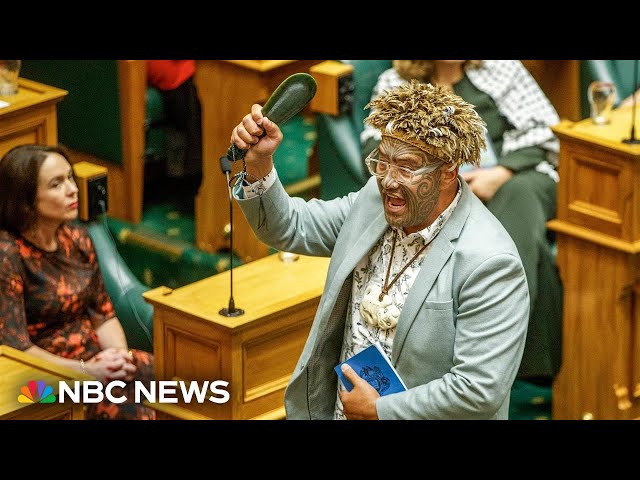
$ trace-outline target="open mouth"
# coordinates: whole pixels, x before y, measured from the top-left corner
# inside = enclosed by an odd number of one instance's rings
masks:
[[[404,199],[396,197],[392,197],[387,195],[385,204],[387,211],[392,213],[396,213],[402,210],[406,203]]]

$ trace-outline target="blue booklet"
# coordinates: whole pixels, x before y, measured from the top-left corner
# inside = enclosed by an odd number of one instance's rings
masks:
[[[345,361],[356,373],[374,387],[381,396],[399,392],[406,391],[407,387],[394,368],[378,343],[375,343]],[[353,386],[340,370],[342,363],[334,368],[347,391],[351,391]]]

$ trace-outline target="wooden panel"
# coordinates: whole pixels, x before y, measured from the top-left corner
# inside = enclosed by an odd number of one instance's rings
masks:
[[[253,329],[238,334],[237,339],[240,344],[235,359],[243,367],[233,382],[237,387],[239,380],[242,384],[242,393],[236,400],[238,404],[237,412],[240,418],[250,419],[263,415],[278,418],[284,416],[284,392],[307,338],[318,304],[318,297],[316,299],[282,311],[271,319],[269,323],[261,326],[257,323]]]
[[[314,318],[307,318],[305,322],[286,329],[282,329],[269,335],[263,336],[251,342],[245,343],[243,348],[244,358],[243,364],[244,368],[244,401],[247,402],[276,390],[284,389],[293,371],[298,358],[306,340],[311,323]]]
[[[627,254],[564,235],[558,235],[558,261],[564,288],[563,345],[563,366],[554,384],[553,419],[579,419],[590,413],[594,419],[624,419],[633,413],[638,414],[640,410],[624,411],[619,410],[613,385],[628,385],[631,378],[629,355],[632,345],[633,331],[629,316],[629,298],[623,295],[625,285],[629,285],[633,275]]]
[[[147,81],[146,80],[146,64],[144,60],[118,60],[119,97],[121,117],[122,157],[127,195],[126,204],[126,215],[125,219],[133,223],[139,223],[142,218],[144,180],[145,118]]]
[[[631,263],[630,267],[634,278],[633,283],[624,287],[623,292],[622,299],[625,300],[627,295],[630,306],[632,329],[633,334],[631,352],[632,352],[631,361],[632,376],[630,384],[631,390],[630,392],[635,402],[640,402],[640,255],[636,255],[631,258]]]
[[[53,145],[57,144],[57,128],[56,111],[55,106],[47,106],[43,107],[33,107],[21,112],[16,112],[12,115],[2,116],[2,109],[0,109],[0,157],[15,146],[27,143],[38,143],[48,145]]]
[[[172,368],[167,370],[168,377],[172,379],[203,381],[222,378],[222,363],[220,343],[212,340],[193,335],[187,332],[168,327],[165,330],[168,353],[166,357],[166,365]]]
[[[579,60],[522,60],[523,64],[529,71],[536,80],[558,113],[561,119],[568,119],[573,121],[577,121],[581,119],[580,97],[580,67]]]
[[[8,106],[0,108],[0,157],[15,146],[26,143],[40,143],[50,145],[57,145],[57,125],[56,104],[67,95],[67,91],[36,82],[20,78],[18,94],[7,97],[0,97],[0,99],[8,103]]]
[[[53,389],[53,394],[58,396],[58,388],[60,380],[64,382],[75,380],[92,380],[93,377],[33,356],[5,345],[0,345],[0,420],[9,419],[84,419],[84,413],[83,404],[40,403],[22,404],[17,401],[22,386],[33,380],[42,380]]]
[[[629,145],[622,142],[630,125],[629,109],[619,109],[611,114],[611,124],[602,126],[595,125],[588,119],[576,123],[562,122],[553,128],[561,143],[559,164],[558,207],[557,211],[558,219],[622,240],[633,243],[640,242],[640,149],[640,145]],[[635,118],[640,122],[640,111]]]
[[[108,215],[117,218],[124,219],[128,218],[129,212],[127,196],[128,189],[126,185],[124,169],[122,165],[118,165],[87,153],[74,150],[68,149],[71,163],[74,164],[81,162],[87,162],[98,165],[107,169],[107,173]]]
[[[640,389],[636,390],[640,377],[640,337],[635,289],[640,283],[640,209],[640,146],[622,143],[630,124],[629,109],[613,111],[610,125],[596,126],[588,119],[576,123],[562,122],[553,128],[560,139],[560,181],[558,187],[558,218],[548,223],[549,228],[557,232],[558,264],[564,288],[563,315],[563,363],[553,389],[553,417],[559,419],[630,419],[640,416]]]
[[[316,81],[317,85],[317,91],[310,105],[312,111],[337,116],[339,113],[339,78],[352,74],[353,70],[353,66],[335,61],[326,61],[314,66],[310,68],[310,73]]]
[[[567,182],[567,196],[566,201],[559,210],[559,218],[567,219],[569,222],[587,227],[602,233],[626,240],[631,240],[630,223],[631,204],[633,189],[631,182],[633,178],[629,163],[621,156],[604,154],[596,149],[578,145],[567,145],[563,150],[560,161],[566,163],[564,170],[566,174],[562,181]]]
[[[221,380],[231,381],[230,352],[230,340],[213,326],[193,317],[180,315],[176,312],[157,307],[154,311],[154,368],[156,380],[210,381]],[[232,417],[232,403],[222,404],[215,404],[208,401],[202,404],[193,403],[185,404],[180,398],[176,406],[210,418],[223,419]]]
[[[236,305],[246,311],[243,316],[227,318],[217,312],[228,304],[229,270],[208,278],[174,290],[162,287],[143,293],[144,298],[154,305],[154,346],[156,379],[170,379],[175,376],[192,381],[195,376],[208,380],[227,380],[231,400],[224,405],[208,404],[179,404],[180,408],[215,419],[278,419],[284,417],[284,391],[305,342],[323,290],[329,259],[301,256],[292,263],[281,262],[277,254],[234,268],[235,296]],[[189,418],[182,411],[166,412],[165,417]]]

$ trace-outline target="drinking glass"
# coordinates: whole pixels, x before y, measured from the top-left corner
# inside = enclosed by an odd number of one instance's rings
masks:
[[[18,80],[21,64],[21,60],[0,60],[0,96],[8,96],[18,94]]]
[[[588,98],[591,108],[591,118],[593,122],[598,125],[608,124],[610,121],[610,113],[617,99],[616,88],[612,82],[600,81],[592,81],[588,88]]]

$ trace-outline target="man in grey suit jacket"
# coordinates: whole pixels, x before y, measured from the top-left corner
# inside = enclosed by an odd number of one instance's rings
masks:
[[[373,109],[366,121],[382,131],[382,143],[366,160],[373,177],[360,191],[329,201],[289,198],[277,178],[272,156],[283,138],[279,127],[261,114],[261,107],[256,104],[231,133],[231,141],[246,151],[246,172],[233,192],[259,239],[280,250],[315,256],[331,256],[325,287],[309,336],[285,393],[285,405],[288,419],[507,419],[509,395],[523,352],[529,313],[529,300],[525,274],[516,247],[506,231],[457,175],[461,164],[478,164],[484,144],[484,124],[470,104],[441,87],[413,82],[382,93],[368,105]],[[354,387],[347,393],[335,374],[333,367],[377,341],[408,387],[407,391],[382,396],[350,367],[342,370]]]

